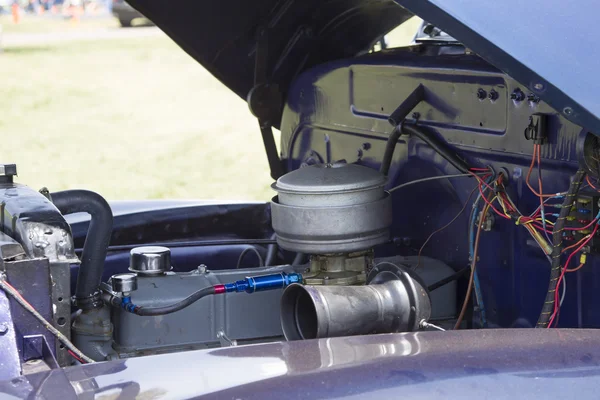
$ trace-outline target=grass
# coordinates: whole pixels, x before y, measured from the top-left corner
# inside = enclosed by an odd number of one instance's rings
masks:
[[[74,188],[86,188],[99,192],[109,199],[139,199],[176,198],[268,200],[272,195],[268,166],[256,120],[250,114],[245,102],[232,93],[167,38],[162,36],[157,38],[142,38],[61,43],[46,45],[6,48],[0,56],[0,74],[3,80],[0,102],[0,132],[3,142],[0,152],[0,161],[17,163],[20,182],[36,188],[46,186],[52,191]],[[89,29],[83,19],[77,28],[60,19],[47,19],[44,29],[50,31],[67,29]],[[4,26],[5,37],[11,32],[37,32],[33,26],[8,29],[4,16],[0,21]],[[114,24],[112,19],[102,23]]]
[[[119,24],[116,18],[112,18],[90,17],[84,18],[77,22],[67,19],[61,15],[47,15],[39,17],[35,16],[25,15],[18,24],[13,23],[11,15],[4,14],[0,16],[0,23],[2,30],[5,34],[16,33],[37,33],[60,32],[90,31],[93,30],[118,28]]]
[[[0,161],[18,163],[19,181],[35,188],[47,187],[52,191],[74,188],[84,188],[97,191],[109,199],[138,199],[183,198],[237,200],[268,200],[274,194],[270,188],[271,180],[257,123],[248,110],[246,103],[231,92],[164,35],[160,37],[31,43],[20,47],[7,47],[0,55],[0,75],[3,81],[0,99],[0,133],[3,143],[0,149]],[[113,30],[119,29],[115,18],[88,18],[76,23],[57,17],[26,17],[16,26],[7,15],[0,17],[5,37],[44,32],[71,32]],[[419,21],[414,19],[389,35],[390,46],[404,45],[416,29]]]

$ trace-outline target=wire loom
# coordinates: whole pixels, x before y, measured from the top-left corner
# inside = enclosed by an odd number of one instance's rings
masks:
[[[555,308],[555,304],[556,298],[555,293],[558,288],[558,282],[561,271],[561,259],[563,240],[562,233],[565,226],[565,222],[576,199],[576,196],[586,174],[585,170],[579,169],[575,174],[565,198],[553,230],[553,236],[552,261],[548,291],[537,323],[535,328],[544,328],[548,327],[552,315]]]

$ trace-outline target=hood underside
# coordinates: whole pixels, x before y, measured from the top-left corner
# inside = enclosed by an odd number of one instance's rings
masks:
[[[600,101],[597,96],[600,82],[595,76],[598,54],[595,36],[587,28],[595,26],[595,10],[600,8],[594,0],[582,0],[574,7],[567,7],[555,0],[508,0],[501,2],[482,2],[478,0],[303,0],[214,1],[180,0],[167,2],[152,0],[129,0],[131,4],[160,27],[180,46],[222,82],[244,99],[256,83],[276,83],[284,94],[291,81],[302,71],[324,62],[355,56],[368,50],[376,40],[415,14],[444,30],[492,64],[535,92],[569,120],[596,133],[600,133]],[[260,42],[262,56],[257,64],[255,57],[259,32],[266,32],[266,39]]]

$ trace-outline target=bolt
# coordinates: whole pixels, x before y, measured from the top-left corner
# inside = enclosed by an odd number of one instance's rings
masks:
[[[482,100],[486,98],[487,96],[487,94],[485,90],[480,88],[477,91],[477,98],[480,100]]]
[[[412,118],[416,120],[418,120],[420,117],[420,113],[418,112],[413,112],[412,114]]]
[[[520,90],[522,89],[517,88],[511,93],[510,98],[515,101],[518,102],[525,100],[525,94]]]
[[[369,150],[371,148],[371,144],[367,142],[368,143],[363,143],[362,145],[362,149],[365,150]]]
[[[532,93],[529,93],[527,96],[528,101],[532,102],[533,103],[538,103],[540,100],[540,98],[536,95]]]
[[[0,335],[3,335],[7,333],[8,331],[8,326],[7,324],[3,322],[4,323],[0,323]]]
[[[542,91],[544,88],[545,87],[544,84],[540,83],[535,83],[533,86],[533,88],[537,91]]]
[[[198,266],[197,269],[199,273],[204,274],[208,273],[208,270],[206,265],[202,264]]]
[[[517,167],[513,169],[513,174],[512,176],[514,180],[517,180],[521,178],[522,176],[522,169],[518,167]]]
[[[568,116],[572,115],[573,113],[573,109],[570,107],[566,107],[563,109],[563,113]]]
[[[491,89],[488,95],[488,98],[492,101],[493,101],[497,100],[499,96],[498,92],[493,89]]]

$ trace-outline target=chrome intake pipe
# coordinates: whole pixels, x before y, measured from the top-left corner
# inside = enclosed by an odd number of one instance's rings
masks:
[[[420,321],[429,319],[431,312],[431,305],[429,295],[425,287],[404,268],[390,264],[384,268],[375,269],[369,276],[369,284],[364,286],[313,286],[294,284],[286,288],[282,296],[281,311],[282,329],[286,340],[295,340],[382,333],[414,331],[418,330]]]

